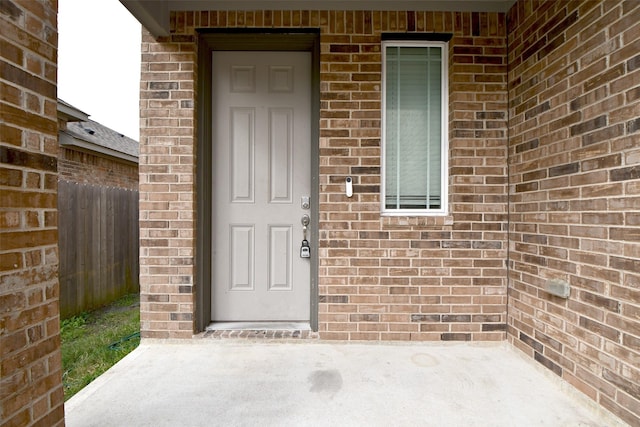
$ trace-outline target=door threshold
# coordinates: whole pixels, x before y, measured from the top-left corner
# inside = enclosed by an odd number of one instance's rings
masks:
[[[309,322],[212,322],[206,329],[206,331],[219,331],[223,330],[228,331],[254,331],[258,330],[263,331],[312,331]]]

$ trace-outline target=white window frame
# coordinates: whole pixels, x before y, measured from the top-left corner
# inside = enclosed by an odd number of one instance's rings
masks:
[[[396,41],[390,40],[382,42],[382,92],[381,157],[381,176],[380,203],[382,216],[443,216],[448,215],[448,191],[449,183],[448,160],[449,155],[448,150],[448,69],[448,43],[439,41]],[[390,209],[386,207],[386,108],[387,60],[386,55],[387,47],[440,47],[442,54],[442,75],[441,108],[442,113],[441,122],[441,205],[439,209]]]

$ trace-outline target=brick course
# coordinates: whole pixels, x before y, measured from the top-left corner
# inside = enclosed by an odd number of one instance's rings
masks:
[[[0,136],[0,207],[0,329],[0,419],[3,426],[63,425],[63,392],[62,388],[58,305],[57,194],[57,103],[56,94],[57,6],[54,1],[38,1],[18,2],[3,0],[0,7]]]
[[[509,14],[510,170],[510,230],[509,341],[606,408],[632,425],[640,423],[640,394],[632,384],[640,384],[640,324],[638,317],[640,298],[640,237],[638,233],[640,133],[636,125],[640,104],[636,94],[640,79],[637,69],[640,35],[637,24],[640,20],[640,3],[632,1],[585,2],[536,2],[518,1]],[[566,300],[546,294],[541,288],[548,279],[565,279],[571,286],[571,296]]]

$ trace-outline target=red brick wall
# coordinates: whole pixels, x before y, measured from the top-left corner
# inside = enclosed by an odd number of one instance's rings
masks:
[[[492,13],[360,12],[309,11],[214,12],[173,13],[173,35],[156,41],[147,34],[143,39],[141,156],[140,160],[142,325],[145,337],[191,336],[193,329],[195,190],[194,72],[196,60],[195,27],[283,27],[319,28],[321,33],[320,208],[319,336],[326,339],[405,340],[499,340],[505,338],[506,312],[507,192],[507,131],[506,40],[505,15]],[[450,45],[450,141],[450,215],[446,217],[381,217],[379,196],[380,176],[381,60],[380,41],[382,32],[434,32],[453,33]],[[346,175],[354,176],[354,198],[346,200],[341,185]]]
[[[331,12],[320,15],[321,37],[320,206],[320,337],[330,339],[403,340],[484,340],[503,339],[505,315],[506,199],[505,163],[506,125],[506,56],[504,16],[495,14],[386,12]],[[449,173],[450,217],[380,217],[380,176],[381,63],[380,40],[381,32],[448,32],[454,34],[449,47]],[[341,185],[347,175],[354,176],[354,198],[345,199]]]
[[[139,167],[141,328],[142,337],[191,337],[194,330],[194,304],[195,208],[195,137],[195,45],[192,37],[156,43],[149,34],[143,34],[142,49],[141,101],[141,126]]]
[[[510,170],[510,233],[509,341],[594,400],[632,425],[640,423],[640,228],[640,1],[577,2],[520,0],[509,14]],[[567,300],[552,296],[540,289],[548,279],[563,279],[571,285],[571,295]]]
[[[57,62],[57,4],[54,0],[17,2],[4,0],[0,4],[0,136],[0,304],[0,424],[8,426],[43,425],[63,425],[63,391],[61,381],[61,362],[59,346],[57,220],[56,196],[57,186],[57,95],[56,84]]]
[[[98,155],[68,148],[60,147],[58,161],[58,168],[59,178],[68,181],[72,182],[106,186],[134,190],[138,190],[138,165],[123,161],[115,160]]]

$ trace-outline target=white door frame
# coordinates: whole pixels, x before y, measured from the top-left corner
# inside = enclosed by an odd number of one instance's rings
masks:
[[[211,91],[212,63],[212,51],[217,50],[250,51],[260,50],[271,51],[306,51],[312,53],[311,106],[311,208],[310,212],[311,222],[309,238],[311,248],[310,271],[310,326],[313,331],[318,331],[318,288],[319,160],[320,66],[319,31],[315,29],[219,29],[200,31],[198,43],[197,109],[196,176],[196,198],[197,206],[195,262],[196,274],[194,278],[195,293],[194,316],[196,333],[202,331],[211,323],[212,266],[210,261],[212,252],[211,238],[212,226],[212,209],[211,205],[212,183],[212,165],[211,159],[213,138],[211,125],[212,101]],[[189,286],[184,286],[185,292],[193,292]]]

